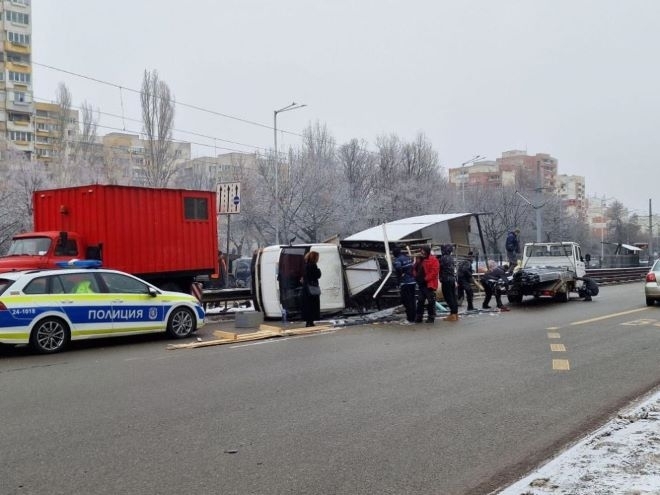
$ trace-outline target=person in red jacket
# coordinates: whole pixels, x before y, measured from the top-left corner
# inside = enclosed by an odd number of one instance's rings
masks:
[[[423,320],[424,310],[425,303],[427,306],[428,316],[426,322],[433,323],[436,315],[435,294],[438,288],[440,264],[436,256],[432,255],[430,246],[422,246],[421,251],[422,257],[419,263],[415,264],[415,275],[419,288],[419,294],[416,309],[416,317],[415,322],[420,324]]]

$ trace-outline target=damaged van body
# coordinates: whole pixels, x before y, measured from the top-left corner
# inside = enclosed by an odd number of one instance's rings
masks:
[[[480,233],[478,216],[470,213],[427,215],[402,219],[377,226],[352,235],[336,243],[319,243],[269,246],[257,252],[253,260],[255,277],[252,285],[253,299],[257,310],[263,311],[265,318],[280,318],[284,313],[294,320],[300,313],[301,282],[305,254],[311,250],[319,252],[318,265],[322,273],[319,283],[321,290],[320,302],[322,315],[357,314],[378,310],[398,305],[400,301],[396,279],[392,275],[390,251],[395,245],[413,251],[425,244],[436,245],[450,243],[456,246],[458,255],[472,250],[469,240],[474,219]]]

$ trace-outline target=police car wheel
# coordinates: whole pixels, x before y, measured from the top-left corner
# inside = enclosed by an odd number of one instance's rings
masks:
[[[68,345],[70,338],[70,332],[68,327],[65,322],[57,318],[47,318],[37,323],[31,334],[30,341],[33,348],[38,352],[43,354],[60,352]]]
[[[181,307],[179,308],[175,308],[169,318],[167,328],[167,333],[174,338],[184,338],[189,336],[193,331],[195,327],[195,317],[192,311],[187,308]]]

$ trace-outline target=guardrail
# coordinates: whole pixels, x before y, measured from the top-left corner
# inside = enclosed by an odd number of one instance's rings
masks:
[[[601,285],[643,281],[650,267],[633,267],[631,268],[586,269],[586,276],[592,279]],[[231,289],[209,289],[203,291],[201,301],[204,307],[207,308],[212,305],[217,305],[222,303],[240,301],[246,301],[251,300],[251,288],[233,288]],[[483,274],[474,274],[478,276]]]
[[[586,269],[586,276],[591,278],[599,284],[609,284],[630,282],[643,281],[650,268],[648,267],[629,267],[627,268],[615,268],[593,269]]]
[[[232,288],[230,289],[207,289],[203,290],[202,295],[201,302],[205,309],[212,305],[217,305],[224,302],[245,301],[251,300],[251,288]]]

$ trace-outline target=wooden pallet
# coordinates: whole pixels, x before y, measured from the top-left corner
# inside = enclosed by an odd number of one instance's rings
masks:
[[[302,335],[317,333],[334,329],[333,325],[323,325],[319,326],[285,329],[278,327],[261,324],[258,331],[249,333],[238,333],[218,330],[212,333],[217,339],[206,341],[201,341],[178,344],[171,344],[167,346],[167,350],[184,349],[189,349],[212,346],[244,342],[278,337],[282,337]]]

